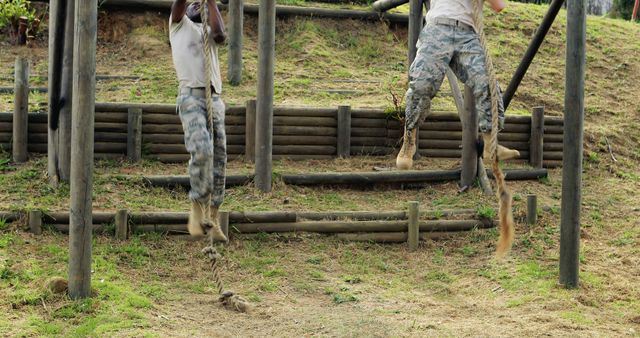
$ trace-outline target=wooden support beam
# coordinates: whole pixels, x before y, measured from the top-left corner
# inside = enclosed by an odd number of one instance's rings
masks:
[[[91,293],[92,212],[93,157],[95,96],[96,47],[97,33],[97,0],[76,0],[74,45],[73,82],[72,126],[74,130],[71,141],[71,180],[70,184],[71,206],[69,249],[69,296],[73,299],[89,297]]]
[[[229,51],[228,54],[228,77],[229,83],[233,86],[237,86],[241,83],[243,66],[242,61],[243,35],[243,14],[244,0],[230,0],[228,8],[229,31],[228,46]]]
[[[339,106],[337,112],[337,156],[342,158],[346,158],[350,157],[351,145],[351,106]]]
[[[245,131],[245,161],[252,163],[255,163],[256,153],[256,99],[246,101],[246,106]]]
[[[529,225],[535,225],[537,221],[537,196],[535,195],[527,195],[527,213],[526,217],[528,226]]]
[[[409,202],[408,215],[408,238],[407,242],[409,251],[416,251],[418,247],[419,233],[419,202],[415,201]]]
[[[124,209],[121,209],[116,212],[115,219],[115,235],[116,239],[121,240],[127,240],[129,232],[128,223],[128,210]]]
[[[472,89],[468,86],[465,85],[464,99],[465,107],[465,113],[460,116],[462,123],[462,165],[460,186],[463,188],[472,186],[477,176],[478,166],[478,155],[477,151],[478,131],[478,125],[477,112],[475,108],[475,98]]]
[[[28,140],[28,109],[29,87],[29,60],[25,57],[17,57],[15,61],[14,77],[15,81],[14,98],[13,126],[12,143],[12,157],[14,162],[21,163],[28,161],[28,152],[27,148]]]
[[[256,121],[256,160],[255,169],[256,175],[254,181],[257,189],[263,192],[270,192],[272,188],[272,149],[273,125],[273,104],[274,82],[275,40],[275,0],[260,0],[258,51],[259,49],[258,61],[258,79]]]
[[[128,113],[127,136],[127,157],[129,161],[135,162],[139,162],[142,157],[142,110],[139,108],[129,108]]]
[[[229,240],[229,230],[230,216],[230,212],[228,211],[220,211],[218,215],[219,219],[219,224],[222,231]]]
[[[579,283],[579,262],[582,173],[584,125],[584,89],[586,54],[586,9],[584,0],[568,0],[567,13],[566,72],[564,119],[563,164],[563,182],[562,187],[561,210],[560,251],[559,282],[568,288],[577,288]]]
[[[531,135],[529,147],[529,151],[530,156],[529,161],[531,166],[535,168],[542,168],[543,164],[544,134],[544,107],[535,107],[533,109],[531,121]]]
[[[30,210],[28,213],[28,219],[29,231],[34,234],[38,235],[42,234],[42,212],[39,210]]]

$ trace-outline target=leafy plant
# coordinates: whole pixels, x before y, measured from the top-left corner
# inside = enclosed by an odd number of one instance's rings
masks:
[[[10,35],[14,38],[18,33],[20,18],[22,17],[26,18],[27,24],[27,35],[36,35],[39,28],[40,20],[36,15],[36,10],[32,8],[28,0],[4,0],[0,2],[0,30],[3,30],[8,27],[10,28]]]

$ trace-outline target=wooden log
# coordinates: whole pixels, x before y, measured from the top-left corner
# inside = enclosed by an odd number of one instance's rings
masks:
[[[419,202],[415,201],[409,202],[408,217],[408,237],[407,242],[409,251],[416,251],[418,247],[419,233],[420,233],[419,226]]]
[[[231,0],[228,9],[229,29],[228,50],[228,81],[233,86],[237,86],[241,83],[242,73],[242,57],[243,35],[243,14],[244,0]]]
[[[309,136],[337,136],[337,129],[330,127],[320,127],[286,126],[273,126],[273,135],[295,135],[302,136],[300,135]]]
[[[335,118],[336,114],[336,108],[307,107],[285,106],[274,106],[274,116],[279,116],[302,117],[316,117]]]
[[[17,57],[15,61],[15,67],[14,72],[15,76],[14,107],[12,147],[12,157],[15,163],[22,163],[28,161],[28,153],[27,149],[28,139],[28,115],[29,79],[29,59],[22,57]]]
[[[417,51],[417,43],[420,33],[422,29],[423,17],[423,11],[422,0],[409,0],[410,7],[408,21],[408,56],[407,54],[408,61],[407,65],[410,66],[413,62],[415,58]],[[409,70],[407,68],[407,73]]]
[[[355,185],[385,183],[411,183],[434,182],[439,182],[459,179],[460,170],[446,170],[442,171],[411,171],[371,172],[343,173],[321,173],[299,174],[285,174],[281,176],[282,180],[285,184],[300,185],[328,185],[351,184]]]
[[[238,233],[251,233],[264,232],[268,233],[289,232],[341,233],[358,232],[401,232],[407,230],[407,220],[391,221],[321,221],[299,222],[256,223],[236,223],[233,227]],[[430,220],[419,222],[419,232],[425,232],[448,231],[466,231],[478,228],[479,229],[493,227],[494,225],[491,220]]]
[[[384,12],[390,9],[400,6],[409,2],[409,0],[378,0],[374,2],[373,1],[372,6],[373,10],[380,12]]]
[[[537,221],[537,196],[535,195],[527,195],[527,212],[526,217],[528,226],[529,225],[535,225]]]
[[[405,243],[408,238],[408,232],[386,232],[384,233],[339,233],[333,234],[339,239],[347,241],[366,242],[389,243]],[[446,239],[458,236],[464,232],[429,232],[427,233],[420,233],[419,239],[423,241],[430,240],[435,240]]]
[[[128,237],[129,228],[128,230],[128,210],[124,209],[117,210],[115,217],[115,235],[116,239],[121,240],[126,240]]]
[[[142,157],[142,110],[138,108],[130,108],[128,114],[128,121],[127,144],[127,157],[129,161],[135,162],[139,162]]]
[[[530,148],[530,153],[529,162],[532,167],[537,168],[542,168],[543,162],[543,156],[544,124],[544,107],[534,107],[532,115],[531,132],[531,136],[529,148]]]
[[[273,142],[274,146],[285,145],[317,145],[315,146],[324,145],[336,145],[337,141],[337,137],[331,136],[300,136],[278,135],[273,136]]]
[[[173,187],[179,186],[187,188],[190,187],[189,176],[143,176],[142,181],[146,184],[151,186],[166,187],[172,188]],[[248,175],[226,175],[225,185],[227,188],[236,186],[240,186],[249,184],[253,179],[253,175],[246,174]]]
[[[91,292],[91,253],[92,231],[92,201],[94,122],[95,100],[95,78],[97,27],[97,0],[80,1],[76,1],[75,16],[74,54],[73,73],[74,77],[73,86],[72,123],[74,131],[71,138],[71,178],[70,183],[71,207],[69,247],[69,296],[73,299],[89,297]]]
[[[283,146],[279,145],[277,146],[273,146],[273,154],[276,155],[336,155],[336,146],[325,146],[305,145],[301,145]]]
[[[222,231],[228,239],[229,237],[229,228],[230,220],[229,216],[230,212],[228,211],[220,211],[218,215],[219,219],[219,224]]]
[[[386,118],[356,118],[352,117],[351,124],[353,128],[386,128],[388,123]]]
[[[28,212],[28,219],[29,231],[34,234],[38,235],[42,234],[42,212],[39,210],[32,210]]]
[[[478,165],[477,163],[478,169],[478,180],[480,184],[482,190],[485,195],[489,196],[493,195],[493,191],[490,183],[488,177],[486,169],[484,165],[483,158],[479,157],[477,159]]]
[[[306,117],[280,116],[273,116],[273,124],[276,126],[297,126],[320,127],[337,127],[337,122],[336,117]]]
[[[362,128],[353,126],[353,120],[352,118],[352,122],[351,135],[353,137],[387,137],[388,132],[387,128]],[[400,137],[400,133],[398,132],[396,136],[396,137]]]
[[[364,155],[381,156],[388,155],[394,153],[395,149],[390,147],[376,146],[351,146],[351,155]]]
[[[245,159],[247,162],[254,163],[256,154],[255,149],[256,151],[256,104],[258,103],[253,99],[246,102],[245,137]],[[273,142],[275,143],[275,139]]]
[[[543,129],[545,134],[563,134],[564,126],[552,125],[545,125]]]
[[[518,180],[536,180],[542,178],[548,177],[548,171],[545,169],[539,168],[541,169],[504,169],[505,176],[505,180],[509,181]],[[491,179],[495,179],[491,170],[487,170],[487,174]]]
[[[545,133],[544,138],[544,143],[562,143],[563,141],[563,135],[561,134],[556,134],[552,135],[548,134]]]
[[[544,143],[543,148],[543,152],[562,152],[563,150],[563,144],[561,143]]]
[[[24,217],[24,214],[20,212],[14,212],[0,211],[0,220],[3,220],[7,222],[14,222],[19,220]]]
[[[256,187],[263,192],[270,192],[272,184],[272,139],[274,132],[273,95],[274,89],[275,36],[275,16],[276,11],[275,0],[260,0],[259,28],[258,39],[259,40],[258,67],[258,85],[256,119],[256,159],[255,169],[256,175],[254,180]]]
[[[72,111],[73,97],[76,92],[73,89],[75,72],[74,68],[75,48],[75,32],[79,29],[75,27],[75,12],[76,6],[75,1],[67,0],[65,11],[66,14],[64,40],[60,94],[60,106],[58,120],[58,126],[56,135],[57,139],[57,157],[56,159],[58,180],[65,182],[70,182],[72,142]]]
[[[350,106],[339,106],[337,113],[337,141],[336,139],[337,156],[342,158],[346,158],[350,157],[351,133],[351,110]]]
[[[563,162],[560,160],[545,160],[543,163],[544,168],[552,169],[554,168],[558,168],[563,166]]]
[[[464,92],[464,104],[465,108],[464,112],[461,116],[462,124],[462,134],[461,175],[460,186],[464,189],[472,186],[475,180],[478,175],[477,171],[478,157],[479,155],[477,151],[478,133],[478,116],[475,107],[475,97],[473,91],[469,86],[465,85]]]
[[[579,284],[580,228],[583,152],[584,122],[584,89],[586,61],[586,20],[585,1],[569,1],[567,5],[567,36],[565,97],[563,163],[563,174],[561,211],[559,282],[568,288],[576,288]],[[549,130],[545,126],[545,133]]]
[[[62,61],[64,48],[64,27],[66,3],[64,0],[50,0],[49,20],[48,53],[48,104],[47,108],[49,121],[45,126],[44,133],[48,134],[47,163],[47,170],[49,183],[54,186],[58,184],[57,160],[58,162],[57,139],[57,131],[61,90]],[[0,123],[0,131],[2,131],[2,123]]]
[[[114,112],[97,112],[95,116],[95,122],[108,122],[123,123],[127,123],[128,121],[128,113]],[[133,109],[140,109],[138,108],[130,108]]]
[[[129,109],[136,109],[134,108],[142,109],[146,113],[157,113],[172,114],[176,114],[176,105],[174,104],[136,103],[121,102],[96,102],[95,107],[95,112],[116,112],[127,113]]]
[[[273,155],[273,160],[290,160],[294,161],[315,160],[327,160],[334,159],[336,155],[301,155],[292,154],[288,155]]]
[[[4,143],[9,144],[12,140],[12,133],[0,133],[0,143]],[[32,138],[30,137],[27,139],[29,140]],[[45,138],[44,142],[46,142],[46,140]],[[46,134],[45,137],[46,138]]]
[[[564,124],[564,119],[560,117],[554,117],[546,116],[544,121],[545,125],[549,125],[550,126],[554,125],[559,126],[563,126]]]

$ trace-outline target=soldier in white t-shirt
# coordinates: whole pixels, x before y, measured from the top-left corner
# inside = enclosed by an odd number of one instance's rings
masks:
[[[218,210],[224,199],[226,156],[226,140],[224,124],[225,106],[220,97],[222,85],[217,54],[217,45],[225,41],[224,25],[220,13],[214,0],[207,0],[209,17],[208,21],[211,51],[211,77],[207,78],[205,67],[204,38],[199,3],[186,4],[186,0],[176,0],[173,4],[170,19],[170,39],[173,60],[179,82],[179,93],[177,99],[177,109],[182,123],[186,148],[191,156],[188,169],[191,187],[189,194],[192,204],[188,227],[190,234],[198,237],[210,231],[215,240],[227,241],[218,224]],[[213,94],[212,101],[214,113],[213,120],[213,132],[208,129],[207,103],[205,90],[207,86],[211,86]],[[205,222],[208,218],[211,222]]]
[[[410,68],[409,87],[406,94],[405,129],[402,147],[395,162],[399,169],[406,170],[412,167],[418,136],[416,130],[430,112],[431,99],[435,96],[443,81],[447,68],[451,68],[458,78],[472,89],[478,114],[478,125],[486,145],[490,137],[491,125],[491,103],[488,77],[485,66],[485,53],[479,41],[474,21],[472,0],[431,0],[431,7],[426,16],[426,24],[419,36],[416,56]],[[498,159],[505,160],[518,157],[519,151],[498,146]],[[487,0],[494,11],[499,12],[506,6],[503,0]],[[504,108],[501,94],[499,91],[499,129],[502,129],[504,122]]]

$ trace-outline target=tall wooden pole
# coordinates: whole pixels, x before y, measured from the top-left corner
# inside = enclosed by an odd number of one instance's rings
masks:
[[[228,10],[229,19],[230,23],[229,27],[229,31],[228,76],[229,81],[232,86],[238,86],[241,82],[243,65],[242,64],[243,32],[243,6],[244,8],[243,0],[230,0]]]
[[[75,7],[74,0],[67,0],[66,7],[66,13],[64,45],[61,80],[61,103],[59,120],[58,141],[58,172],[60,180],[64,182],[69,182],[70,176],[71,146],[72,114],[73,70],[74,48],[74,21]]]
[[[478,139],[478,125],[477,112],[475,106],[475,98],[472,90],[469,86],[465,85],[464,99],[465,109],[465,113],[460,116],[462,124],[462,158],[461,179],[460,186],[463,188],[472,186],[477,176],[478,156],[476,144]]]
[[[91,281],[92,221],[92,191],[94,147],[95,78],[96,58],[97,22],[97,0],[76,0],[75,9],[74,57],[73,68],[73,100],[72,125],[73,129],[71,149],[71,178],[70,187],[71,197],[69,243],[69,296],[74,299],[83,298],[90,296]]]
[[[408,28],[408,65],[410,66],[415,58],[417,52],[416,43],[417,43],[422,26],[422,20],[423,0],[410,0],[410,10]]]
[[[272,183],[272,154],[273,124],[273,108],[274,74],[275,34],[275,0],[261,0],[259,10],[259,36],[258,75],[256,118],[256,162],[255,166],[256,170],[255,181],[256,187],[263,192],[270,192]]]
[[[49,7],[49,47],[48,88],[48,148],[47,152],[48,156],[48,176],[50,184],[57,185],[59,180],[58,169],[58,126],[59,122],[58,118],[61,86],[61,80],[62,64],[64,45],[65,18],[66,0],[50,0]]]
[[[18,57],[15,61],[15,67],[14,71],[15,77],[14,99],[12,154],[13,160],[17,163],[27,162],[28,156],[27,146],[28,138],[28,121],[29,73],[29,60],[24,57]]]
[[[559,282],[569,288],[574,288],[578,286],[579,278],[579,256],[580,222],[583,140],[584,106],[584,97],[586,26],[586,13],[585,0],[568,0],[566,70],[563,150],[563,179],[561,209],[560,264]]]

